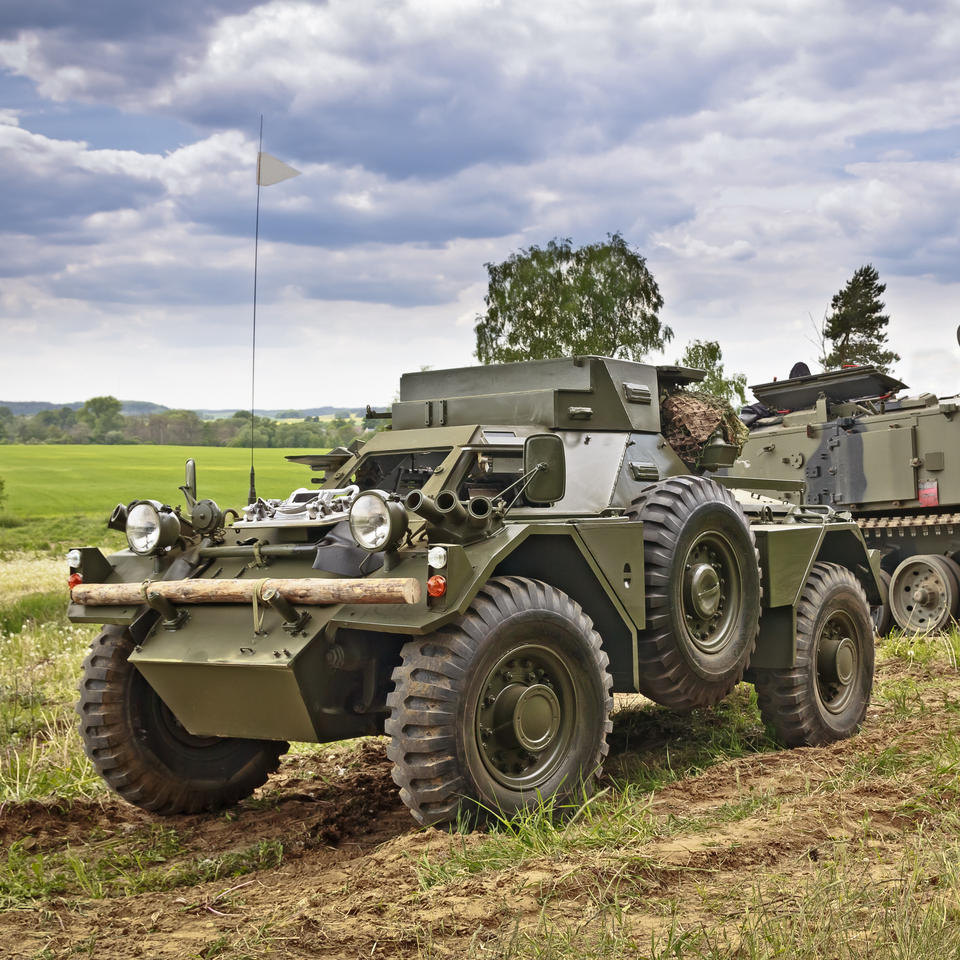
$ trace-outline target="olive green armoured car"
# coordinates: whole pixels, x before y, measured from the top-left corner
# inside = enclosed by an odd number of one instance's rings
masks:
[[[850,512],[861,528],[868,546],[880,552],[884,602],[873,607],[877,631],[883,636],[893,623],[910,632],[944,629],[960,612],[960,397],[939,398],[932,393],[906,394],[906,385],[872,367],[864,366],[776,381],[751,387],[760,404],[744,409],[751,433],[730,473],[740,477],[781,478],[774,495],[799,503],[825,505]],[[805,491],[796,490],[796,480],[805,482]]]
[[[770,499],[763,479],[713,479],[686,469],[661,434],[660,397],[701,379],[702,372],[593,357],[405,374],[389,428],[350,449],[300,457],[311,483],[282,500],[258,499],[237,513],[197,497],[194,464],[188,462],[182,509],[148,498],[117,507],[110,524],[126,531],[130,548],[108,557],[92,546],[71,551],[71,620],[106,624],[85,661],[78,708],[86,752],[110,786],[134,804],[162,814],[213,809],[242,799],[267,779],[290,740],[324,742],[384,733],[402,798],[421,824],[450,822],[488,810],[507,815],[545,798],[564,806],[591,789],[605,759],[614,692],[637,692],[678,711],[715,704],[744,679],[756,685],[762,714],[787,745],[820,744],[853,735],[864,718],[872,684],[874,653],[868,602],[880,599],[875,567],[858,526],[825,508],[811,509]],[[704,471],[732,462],[737,451],[718,433],[705,444],[699,462]]]

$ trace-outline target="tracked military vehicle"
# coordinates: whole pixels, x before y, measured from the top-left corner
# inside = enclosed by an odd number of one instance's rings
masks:
[[[742,477],[779,478],[786,482],[774,494],[789,500],[850,511],[860,525],[868,545],[881,551],[882,576],[889,600],[873,610],[877,627],[882,636],[893,621],[908,631],[941,630],[957,616],[960,596],[960,460],[960,397],[938,398],[930,392],[904,396],[906,385],[872,367],[854,367],[822,374],[801,376],[751,387],[759,403],[744,410],[751,433],[731,474]],[[805,492],[785,488],[799,479],[806,484]]]
[[[71,552],[72,621],[105,623],[84,664],[78,709],[86,752],[108,784],[133,803],[161,814],[212,809],[237,801],[263,783],[290,740],[323,742],[384,733],[402,798],[420,823],[451,822],[482,809],[509,814],[546,797],[561,805],[583,797],[604,763],[614,691],[637,691],[678,711],[717,703],[745,676],[756,685],[762,713],[786,744],[818,744],[852,735],[864,718],[873,676],[873,634],[868,605],[880,591],[860,529],[830,512],[770,500],[763,480],[713,480],[686,468],[661,435],[660,397],[700,378],[701,372],[590,357],[406,374],[387,429],[348,450],[295,457],[310,472],[311,482],[283,499],[258,499],[236,513],[197,497],[195,468],[189,461],[182,508],[147,498],[117,507],[110,525],[125,530],[130,548],[108,557],[92,546]],[[731,463],[736,451],[719,431],[705,441],[697,460],[700,471]]]

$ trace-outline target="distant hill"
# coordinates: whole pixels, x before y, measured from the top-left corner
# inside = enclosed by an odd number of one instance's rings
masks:
[[[256,415],[275,419],[314,416],[326,416],[341,412],[363,416],[366,408],[335,406],[330,405],[310,408],[285,408],[267,409],[255,408]],[[8,401],[0,400],[0,407],[7,407],[16,416],[31,416],[43,410],[58,410],[64,407],[77,410],[83,407],[84,402],[54,403],[43,401]],[[122,401],[122,414],[143,416],[170,410],[167,406],[146,401],[128,401]],[[230,418],[239,408],[228,409],[197,409],[193,412],[203,419]]]
[[[365,407],[322,406],[310,408],[283,408],[269,409],[255,408],[256,415],[274,419],[303,418],[310,416],[326,416],[338,413],[354,414],[360,416],[365,415]],[[198,409],[194,411],[203,419],[215,419],[232,417],[239,410],[236,408],[216,410]]]
[[[74,410],[81,409],[84,405],[84,401],[78,401],[66,403],[54,403],[43,401],[8,401],[0,400],[0,407],[7,407],[14,415],[23,416],[30,416],[45,410],[59,410],[65,407]],[[121,412],[125,415],[145,415],[162,412],[170,408],[158,404],[145,401],[121,401],[122,407]]]

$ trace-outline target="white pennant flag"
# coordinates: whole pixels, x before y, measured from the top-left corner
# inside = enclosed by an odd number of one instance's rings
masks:
[[[258,156],[257,173],[257,183],[262,186],[272,185],[294,177],[300,175],[301,172],[266,152],[260,152]]]

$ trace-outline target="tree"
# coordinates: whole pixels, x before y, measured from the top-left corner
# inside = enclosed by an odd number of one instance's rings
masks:
[[[631,249],[620,233],[613,233],[604,242],[573,249],[571,239],[554,238],[543,248],[533,245],[498,264],[487,263],[488,285],[485,314],[478,315],[475,327],[477,358],[484,363],[507,362],[572,355],[599,355],[641,360],[650,349],[661,350],[674,334],[657,316],[664,302],[643,257]]]
[[[701,369],[707,371],[707,377],[695,388],[720,398],[733,405],[736,397],[741,405],[746,402],[746,376],[740,373],[725,377],[721,347],[717,341],[694,340],[688,344],[678,365]]]
[[[871,263],[857,269],[844,288],[834,295],[831,301],[831,313],[826,317],[823,331],[825,340],[831,341],[832,348],[820,357],[824,369],[836,369],[846,365],[874,365],[884,372],[901,357],[886,347],[887,339],[886,328],[890,318],[884,313],[885,303],[880,299],[887,286],[879,282],[879,274]]]
[[[88,399],[79,413],[79,419],[90,427],[94,441],[101,441],[107,433],[116,430],[123,430],[123,418],[121,413],[122,405],[120,401],[111,396],[102,396]]]

